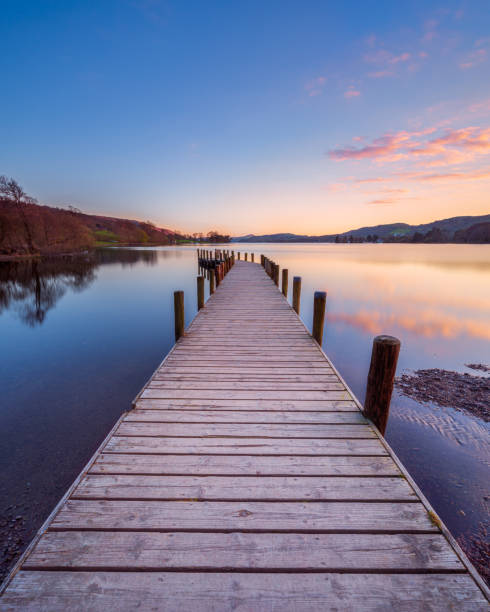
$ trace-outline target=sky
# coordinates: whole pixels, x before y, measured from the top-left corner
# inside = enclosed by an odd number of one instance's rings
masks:
[[[16,178],[28,193],[46,205],[75,206],[91,213],[150,220],[162,227],[188,232],[222,231],[234,235],[288,232],[303,234],[337,233],[362,226],[396,222],[421,223],[452,216],[490,213],[490,0],[425,1],[362,0],[356,1],[218,0],[1,0],[0,23],[1,114],[0,173]]]

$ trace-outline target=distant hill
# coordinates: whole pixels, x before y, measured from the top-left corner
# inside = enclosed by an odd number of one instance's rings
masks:
[[[232,238],[232,242],[274,242],[278,243],[291,242],[430,242],[440,243],[455,242],[490,243],[490,215],[482,215],[480,216],[463,216],[434,221],[430,223],[415,225],[411,225],[404,223],[397,223],[364,227],[352,230],[339,234],[332,234],[313,236],[282,233],[263,235],[250,235]]]
[[[175,243],[181,236],[171,230],[159,228],[148,222],[85,214],[75,209],[68,210],[29,203],[24,203],[20,206],[10,200],[0,198],[0,255],[9,256],[44,254],[69,253],[86,250],[97,245],[107,244],[162,245]]]

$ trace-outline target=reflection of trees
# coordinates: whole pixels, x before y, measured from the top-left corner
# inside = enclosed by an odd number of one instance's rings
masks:
[[[98,265],[121,264],[124,266],[132,266],[138,263],[144,263],[147,265],[156,265],[158,260],[158,251],[149,249],[126,248],[105,248],[101,249],[97,249],[94,253],[94,256]]]
[[[140,262],[150,265],[157,264],[157,252],[126,249],[101,249],[85,255],[65,256],[19,261],[0,262],[0,314],[7,309],[15,309],[23,322],[32,327],[42,324],[48,311],[54,307],[67,290],[81,292],[90,286],[96,278],[96,271],[99,266],[112,264],[133,265]]]

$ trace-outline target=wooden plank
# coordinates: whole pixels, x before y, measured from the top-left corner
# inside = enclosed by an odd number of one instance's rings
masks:
[[[188,390],[160,389],[152,386],[145,389],[141,396],[145,398],[180,399],[200,399],[217,400],[221,399],[229,401],[234,399],[243,400],[283,400],[287,401],[296,399],[304,401],[313,400],[332,400],[351,399],[350,394],[346,391],[284,391],[280,390],[272,391],[254,391],[242,390],[238,391],[222,390]]]
[[[396,533],[439,532],[438,528],[432,521],[422,504],[411,502],[398,503],[384,502],[293,502],[277,502],[149,501],[69,500],[51,522],[51,530],[87,529],[92,530],[180,531],[220,531],[289,532],[323,532],[327,533],[342,532]]]
[[[132,409],[125,418],[125,423],[136,422],[199,423],[236,423],[251,424],[256,423],[271,424],[275,423],[290,424],[363,424],[368,422],[359,411],[341,412],[329,412],[313,411],[309,412],[267,411],[225,410],[196,410]]]
[[[147,388],[152,389],[187,390],[227,390],[234,391],[238,390],[253,391],[260,391],[265,390],[271,392],[275,390],[280,391],[304,391],[308,392],[313,391],[344,390],[345,388],[343,384],[337,381],[304,382],[276,381],[191,381],[187,380],[181,381],[154,378],[149,384]]]
[[[343,400],[323,400],[305,401],[299,400],[291,401],[257,400],[253,401],[245,400],[221,400],[185,399],[141,398],[136,403],[137,407],[156,409],[186,409],[239,410],[243,409],[249,411],[299,411],[303,412],[320,411],[359,411],[357,404],[351,399]]]
[[[103,474],[158,474],[162,475],[181,474],[195,475],[199,474],[210,475],[292,475],[353,476],[398,476],[400,472],[390,457],[338,456],[319,457],[315,456],[268,456],[264,457],[251,455],[247,456],[195,455],[148,455],[104,453],[99,456],[89,472]]]
[[[123,421],[116,432],[115,436],[148,436],[155,437],[162,436],[169,437],[173,436],[182,437],[199,437],[203,438],[221,436],[241,438],[261,437],[266,438],[285,438],[289,439],[298,438],[332,439],[355,438],[373,439],[377,437],[372,428],[366,424],[294,424],[271,423],[265,424],[235,423],[231,424],[223,423],[168,423]]]
[[[328,477],[306,476],[182,476],[128,475],[104,475],[90,474],[83,479],[72,495],[72,499],[88,498],[93,499],[177,500],[211,500],[230,501],[234,500],[295,501],[315,500],[332,501],[342,500],[351,501],[361,500],[366,501],[415,501],[416,496],[405,480],[398,477]]]
[[[234,569],[351,571],[356,570],[422,571],[463,571],[463,566],[441,534],[290,534],[218,533],[74,532],[48,532],[36,547],[23,569],[74,568],[105,570],[164,570],[168,569],[217,570],[227,571]]]
[[[106,445],[104,452],[185,454],[258,455],[353,455],[361,456],[368,455],[385,455],[388,453],[377,439],[293,439],[237,438],[204,438],[164,437],[135,437],[113,436]]]

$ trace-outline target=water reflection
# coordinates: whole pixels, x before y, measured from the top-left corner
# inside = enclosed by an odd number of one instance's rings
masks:
[[[95,280],[97,268],[103,265],[120,264],[124,267],[143,263],[149,266],[156,265],[159,253],[164,256],[168,254],[163,251],[128,249],[101,249],[90,253],[74,256],[65,256],[17,261],[0,262],[0,314],[7,310],[15,311],[22,322],[31,327],[41,325],[45,320],[47,314],[68,291],[81,292],[88,288]]]

